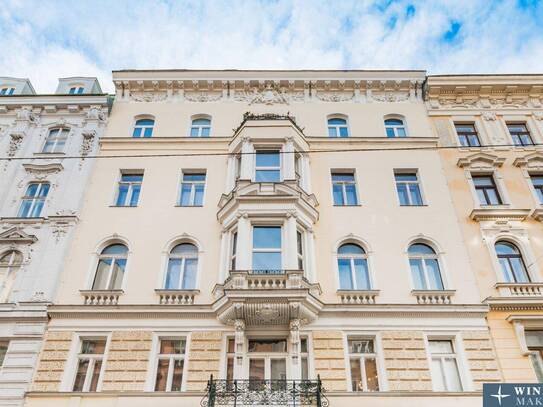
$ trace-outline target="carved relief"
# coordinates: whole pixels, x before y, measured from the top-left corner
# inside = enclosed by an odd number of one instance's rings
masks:
[[[93,143],[96,135],[96,131],[92,130],[82,131],[82,144],[80,150],[80,156],[85,157],[92,151],[93,147]]]
[[[213,102],[221,100],[222,96],[222,93],[218,92],[207,92],[201,91],[203,92],[187,92],[183,95],[187,101],[194,102]]]
[[[403,93],[397,92],[385,92],[380,94],[374,92],[372,96],[374,101],[381,102],[401,102],[408,101],[409,99],[409,95],[407,92]]]
[[[63,166],[58,163],[56,164],[23,164],[24,169],[36,179],[41,180],[46,179],[50,175],[55,174],[63,170]]]
[[[24,134],[19,132],[15,132],[10,134],[10,142],[9,144],[7,153],[8,157],[12,157],[15,155],[19,148],[22,143],[24,136]]]
[[[163,92],[131,92],[130,95],[130,99],[135,102],[161,102],[167,100],[168,96],[167,93]]]
[[[495,121],[497,118],[496,113],[491,111],[483,111],[481,115],[482,118],[487,121]]]
[[[105,121],[106,119],[106,115],[99,106],[91,106],[87,112],[86,119],[87,120],[92,120]]]
[[[17,110],[16,113],[16,120],[21,121],[26,121],[34,124],[38,124],[39,118],[36,114],[35,115],[29,107],[21,107],[23,108]]]
[[[541,121],[543,120],[543,111],[536,111],[532,113],[534,114],[533,115],[534,119]]]

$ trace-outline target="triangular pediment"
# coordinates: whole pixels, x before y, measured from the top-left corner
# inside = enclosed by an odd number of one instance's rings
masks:
[[[457,165],[462,168],[479,169],[485,168],[490,169],[502,166],[505,160],[505,158],[490,154],[484,153],[476,153],[460,159],[458,160]]]
[[[28,234],[18,227],[14,227],[0,234],[0,244],[5,243],[33,243],[38,240],[36,236]]]
[[[540,170],[543,169],[543,153],[539,152],[535,152],[525,156],[526,157],[520,157],[514,160],[514,165],[518,167],[525,167],[531,169],[536,169]]]

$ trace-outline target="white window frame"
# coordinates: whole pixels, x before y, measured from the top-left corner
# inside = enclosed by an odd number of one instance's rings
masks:
[[[0,373],[5,361],[7,356],[8,356],[10,341],[8,340],[0,340],[0,345],[6,344],[5,348],[6,348],[5,352],[0,359]]]
[[[177,206],[184,207],[204,207],[205,203],[206,192],[207,172],[206,170],[183,170],[181,174],[181,178],[179,186],[179,191],[177,203]],[[182,205],[183,184],[191,184],[191,189],[189,199],[189,205]],[[203,185],[202,204],[200,205],[195,205],[196,185]],[[184,175],[204,175],[204,181],[184,181]]]
[[[153,137],[154,130],[156,123],[156,121],[154,117],[150,116],[139,116],[134,118],[134,120],[131,133],[131,138],[151,138]],[[139,124],[136,123],[140,120],[153,120],[153,125]],[[148,128],[152,129],[150,137],[144,137],[145,131]],[[139,137],[134,137],[134,132],[137,128],[141,129]]]
[[[197,289],[198,280],[199,258],[199,251],[198,246],[194,242],[188,241],[181,241],[171,247],[167,260],[166,265],[166,269],[164,273],[164,279],[162,285],[162,289],[171,290],[193,290]],[[181,259],[181,266],[179,282],[179,287],[175,288],[166,288],[166,283],[168,275],[169,264],[171,259]],[[197,263],[196,268],[196,274],[195,287],[191,288],[182,288],[184,278],[186,270],[186,259],[196,259]],[[195,253],[195,257],[185,255],[173,254],[171,253],[173,249],[177,246],[183,244],[189,244],[195,247],[196,251]]]
[[[79,95],[84,93],[84,86],[80,85],[71,85],[69,89],[68,94],[73,95]],[[72,91],[73,89],[73,93]]]
[[[359,243],[351,241],[347,241],[340,244],[337,249],[336,254],[336,264],[338,275],[337,277],[339,290],[351,290],[355,291],[368,290],[374,290],[372,278],[369,266],[369,257],[367,252],[363,245]],[[369,282],[369,288],[357,288],[355,264],[354,263],[355,259],[366,259],[366,264]],[[350,263],[351,280],[353,283],[353,287],[349,289],[350,288],[342,288],[340,284],[341,282],[339,276],[339,259],[348,259]],[[347,244],[351,244],[356,245],[362,249],[364,253],[360,255],[349,254],[349,255],[340,254],[339,250],[342,246]]]
[[[388,138],[405,138],[409,137],[409,135],[407,127],[405,118],[404,118],[400,116],[393,115],[391,116],[387,116],[383,119],[383,123],[385,128],[385,136]],[[388,120],[399,120],[403,123],[401,125],[397,124],[390,125],[385,123]],[[393,131],[394,135],[393,137],[389,137],[387,133],[387,128],[391,128]],[[398,129],[400,129],[401,127],[404,131],[405,135],[401,137],[398,133]]]
[[[158,366],[158,360],[160,349],[160,341],[163,339],[171,339],[175,340],[180,339],[185,339],[185,354],[183,356],[183,373],[181,388],[179,392],[168,391],[167,393],[178,394],[186,391],[186,387],[189,361],[189,351],[191,344],[191,336],[189,332],[177,331],[163,331],[159,332],[154,332],[152,341],[151,352],[152,357],[148,357],[148,363],[147,376],[145,386],[145,392],[155,392],[157,370]],[[171,380],[170,382],[170,388],[171,386]]]
[[[90,290],[98,291],[103,290],[122,290],[124,285],[127,267],[128,263],[129,251],[128,247],[125,243],[121,242],[112,242],[102,247],[102,250],[98,254],[94,272],[90,286]],[[94,283],[98,271],[98,267],[101,260],[108,258],[113,259],[110,266],[109,265],[107,283],[105,288],[94,288]],[[117,262],[117,259],[126,259],[121,286],[122,287],[116,288],[110,288],[112,282],[113,270],[114,267]],[[112,245],[116,245],[117,244],[122,245],[126,247],[126,256],[118,254],[102,254],[103,250]]]
[[[502,204],[500,205],[492,205],[489,207],[498,207],[502,208],[509,207],[511,202],[508,194],[502,179],[501,174],[498,170],[492,168],[486,169],[474,169],[466,168],[465,173],[466,178],[468,181],[469,186],[472,196],[474,204],[474,208],[480,209],[481,208],[488,208],[488,205],[481,205],[479,199],[475,186],[473,179],[473,176],[489,176],[493,177],[494,182],[501,198]]]
[[[372,339],[374,342],[374,351],[378,373],[379,385],[379,391],[374,393],[379,393],[388,390],[388,380],[387,378],[384,360],[384,352],[382,346],[380,332],[374,331],[347,331],[343,333],[343,338],[344,356],[347,387],[348,392],[353,393],[352,379],[350,365],[350,352],[348,344],[349,339]]]
[[[211,117],[203,115],[204,116],[194,116],[191,118],[189,130],[189,137],[196,138],[206,138],[211,137],[212,125]],[[196,125],[195,126],[194,121],[199,120],[203,120],[201,119],[208,120],[209,120],[209,125],[202,125],[198,124]],[[203,129],[207,129],[205,128],[209,129],[209,134],[208,136],[204,136],[202,135],[203,131]],[[197,129],[198,133],[195,137],[191,134],[193,129]]]
[[[349,120],[347,116],[340,114],[330,115],[326,117],[326,137],[329,138],[336,139],[349,138],[351,137],[351,133],[349,124]],[[345,120],[345,124],[340,124],[336,125],[332,124],[329,124],[329,120],[338,119]],[[347,137],[340,136],[340,128],[347,128]],[[330,128],[335,128],[336,132],[336,136],[330,136]]]
[[[71,357],[69,359],[68,368],[65,372],[61,384],[61,391],[73,392],[73,387],[75,383],[80,358],[80,351],[84,340],[104,340],[106,341],[104,353],[100,355],[86,355],[92,357],[93,361],[88,367],[84,385],[83,392],[89,392],[90,383],[92,380],[92,373],[96,359],[101,359],[102,363],[99,375],[99,378],[95,392],[99,392],[101,391],[107,360],[109,350],[111,333],[97,332],[87,332],[83,333],[76,333],[72,339],[72,344],[70,352]]]
[[[257,181],[257,171],[279,171],[279,177],[278,181],[267,181],[273,183],[277,183],[282,182],[283,178],[283,172],[282,167],[283,165],[282,152],[280,148],[275,149],[273,148],[261,148],[255,147],[254,160],[254,172],[253,176],[254,178],[254,182],[267,182],[265,181]],[[257,157],[258,153],[277,153],[279,160],[278,166],[257,166]]]
[[[9,249],[0,253],[0,257],[3,257],[5,255],[10,255],[10,259],[9,259],[6,267],[3,267],[0,264],[0,269],[5,268],[5,273],[2,280],[0,280],[0,301],[5,302],[9,296],[16,274],[21,268],[23,264],[24,260],[24,256],[22,252],[16,249]],[[16,264],[15,260],[16,254],[20,255],[21,262]],[[2,275],[0,272],[0,278]]]
[[[445,291],[449,288],[447,288],[447,282],[444,273],[443,269],[441,256],[438,250],[431,244],[425,241],[416,241],[409,244],[407,252],[408,262],[410,275],[412,283],[413,290]],[[426,287],[429,287],[428,269],[426,265],[426,260],[436,260],[439,268],[440,278],[443,286],[442,290],[438,288],[419,288],[415,287],[415,280],[414,280],[410,262],[411,259],[416,259],[421,260],[424,278],[424,280]],[[430,247],[434,251],[434,255],[426,254],[421,254],[413,255],[409,253],[410,247],[417,244],[421,244]]]
[[[239,242],[239,237],[237,229],[230,231],[229,257],[230,255],[229,262],[229,271],[233,270],[237,270],[237,254]]]
[[[55,127],[49,129],[44,143],[43,144],[41,151],[42,154],[57,154],[64,153],[70,132],[71,130],[65,127]],[[45,151],[47,144],[51,140],[55,141],[52,146],[51,151]],[[58,152],[57,149],[59,141],[64,141],[63,147]],[[51,136],[51,133],[56,130],[58,130],[57,136]]]
[[[243,361],[245,376],[249,380],[250,370],[250,359],[264,359],[264,380],[271,380],[271,359],[285,359],[285,371],[287,379],[292,373],[292,368],[290,359],[289,348],[290,343],[288,335],[272,334],[265,335],[260,333],[253,335],[246,335],[245,342],[244,363]],[[286,340],[286,348],[285,352],[249,352],[249,340]]]
[[[259,270],[254,268],[253,259],[253,253],[279,253],[281,258],[281,264],[278,270],[284,270],[285,258],[285,252],[284,248],[285,242],[285,235],[284,225],[272,224],[264,224],[256,223],[251,225],[251,238],[250,242],[251,248],[251,270]],[[281,237],[281,246],[279,249],[275,248],[254,248],[254,228],[279,228]]]
[[[44,201],[39,214],[35,217],[31,216],[22,217],[26,219],[29,218],[40,218],[45,208],[46,200],[52,187],[51,183],[46,181],[45,182],[41,181],[33,181],[28,183],[26,189],[25,194],[21,199],[21,200],[17,214],[17,217],[20,217],[19,214],[24,202],[27,201],[32,201],[29,211],[28,209],[28,214],[32,214],[38,202]],[[38,184],[35,195],[29,196],[31,195],[25,195],[28,191],[31,184]],[[44,185],[48,185],[49,187],[46,195],[40,198],[40,193]]]
[[[482,139],[481,132],[479,131],[479,127],[474,117],[473,120],[453,120],[453,128],[455,132],[456,136],[456,142],[459,147],[465,149],[479,149],[485,146],[484,145]],[[466,146],[461,143],[460,139],[460,135],[458,133],[457,126],[472,126],[475,132],[474,133],[478,140],[479,144],[478,146],[469,146],[471,145]],[[469,140],[469,138],[466,139]]]
[[[428,205],[423,189],[420,173],[418,169],[394,169],[393,173],[394,179],[394,185],[398,203],[399,207],[419,207]],[[418,188],[421,199],[421,205],[413,204],[413,201],[409,187],[407,187],[407,194],[409,205],[402,205],[399,193],[398,192],[398,183],[403,184],[408,186],[412,184],[418,185]],[[415,181],[398,181],[396,178],[397,175],[412,175],[414,174],[417,180]]]
[[[355,169],[332,169],[330,173],[331,187],[332,202],[333,206],[339,207],[348,206],[361,206],[360,199],[358,188],[358,183],[356,171]],[[356,204],[347,204],[346,184],[351,184],[355,186],[355,190]],[[341,185],[342,193],[343,200],[344,204],[336,204],[334,194],[334,187],[335,183]],[[341,181],[337,182],[333,180],[333,175],[353,175],[353,181]]]
[[[142,196],[143,184],[144,176],[144,172],[140,170],[121,170],[118,177],[116,189],[114,199],[112,206],[117,207],[138,207],[140,203]],[[122,205],[118,205],[118,200],[120,193],[121,185],[126,185],[124,184],[128,185],[128,191],[125,200]],[[137,205],[132,206],[126,204],[131,202],[134,191],[133,186],[139,184],[140,188]],[[123,181],[122,178],[124,176],[141,176],[142,178],[140,182],[132,181]]]
[[[432,354],[430,350],[429,341],[434,340],[448,340],[452,342],[456,364],[462,388],[462,392],[470,391],[474,390],[465,352],[463,347],[461,334],[457,332],[424,332],[424,341],[431,378],[432,387],[433,391],[442,391],[447,392],[450,390],[440,390],[436,388],[434,379],[432,373]]]

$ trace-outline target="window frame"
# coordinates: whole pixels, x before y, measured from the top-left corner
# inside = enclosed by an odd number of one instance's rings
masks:
[[[191,138],[207,138],[211,137],[212,125],[212,120],[211,116],[205,115],[195,115],[190,118],[189,132],[188,137]],[[208,120],[210,124],[206,125],[194,125],[195,120]],[[197,129],[199,135],[193,136],[192,134],[193,129]],[[209,129],[207,136],[202,135],[204,129]]]
[[[420,173],[419,169],[393,169],[393,176],[395,191],[397,197],[398,203],[400,207],[420,207],[429,206],[425,196]],[[401,198],[398,189],[398,183],[400,183],[407,186],[407,190],[408,204],[402,204]],[[412,194],[409,185],[416,184],[421,202],[420,204],[412,204]],[[413,175],[416,177],[416,181],[398,181],[396,177],[403,175]]]
[[[129,258],[130,256],[130,250],[128,244],[122,241],[109,241],[102,245],[101,244],[101,249],[96,255],[96,259],[94,263],[93,273],[92,273],[89,286],[89,290],[94,291],[112,291],[123,290],[125,284]],[[113,275],[112,271],[117,259],[124,259],[119,255],[107,254],[103,254],[103,251],[113,245],[122,245],[126,248],[125,265],[123,270],[123,274],[120,288],[108,288],[111,284]],[[103,258],[109,258],[114,260],[108,268],[108,277],[107,281],[106,288],[94,288],[94,284],[96,280],[98,269],[100,262]]]
[[[461,338],[460,333],[456,332],[428,332],[424,334],[425,347],[431,380],[432,390],[442,392],[455,392],[451,390],[441,390],[436,388],[432,366],[432,354],[429,343],[431,341],[450,341],[452,344],[459,378],[462,389],[459,391],[464,392],[473,391],[472,381]]]
[[[527,121],[505,121],[505,126],[510,137],[513,143],[514,147],[535,147],[535,142],[529,127]],[[525,130],[520,132],[516,131],[517,132],[511,132],[510,126],[523,126]],[[528,136],[530,143],[525,144],[523,141],[522,136]],[[516,138],[518,139],[519,143],[516,142]]]
[[[111,206],[121,208],[134,208],[139,206],[142,195],[144,176],[145,175],[144,170],[135,169],[133,170],[128,170],[122,169],[119,173],[115,189],[114,200]],[[128,185],[128,189],[125,200],[125,204],[121,205],[118,204],[120,194],[121,186],[125,184]],[[134,192],[133,186],[139,184],[139,188],[138,197],[137,201],[135,205],[126,205],[126,202],[130,203],[132,200]],[[123,176],[141,176],[141,182],[133,181],[123,181]]]
[[[481,142],[481,138],[476,124],[474,121],[471,122],[453,121],[453,126],[455,130],[457,137],[457,141],[460,147],[465,148],[479,148],[483,146]],[[459,132],[458,127],[460,126],[470,126],[473,128],[473,132],[464,132],[466,131]],[[479,145],[471,145],[470,138],[469,136],[475,136],[475,137]],[[461,140],[462,137],[464,137],[468,145],[464,145]]]
[[[49,181],[32,181],[27,184],[27,187],[25,193],[20,199],[20,203],[16,218],[33,219],[40,218],[45,208],[48,196],[50,191],[51,191],[52,185]],[[21,216],[21,212],[25,201],[31,201],[30,208],[27,212],[27,215],[33,213],[35,209],[38,201],[43,203],[38,214],[38,216]],[[27,195],[31,185],[35,184],[39,185],[38,186],[34,195]],[[48,185],[47,193],[42,198],[40,195],[44,185]]]
[[[0,259],[7,255],[10,255],[10,259],[4,268],[0,263],[0,270],[5,269],[5,275],[3,280],[4,281],[0,280],[0,302],[6,302],[13,287],[13,284],[16,277],[17,273],[22,267],[24,263],[24,255],[21,251],[16,248],[9,248],[1,252],[0,253]],[[14,262],[14,258],[18,255],[20,255],[20,263]]]
[[[385,131],[385,136],[392,139],[399,138],[408,138],[409,136],[408,130],[405,117],[398,115],[388,115],[383,118],[383,123]],[[385,123],[389,120],[398,120],[402,122],[402,125],[396,124],[389,124]],[[392,129],[394,136],[388,136],[388,128]],[[398,132],[400,128],[403,129],[405,135],[403,136],[399,135]]]
[[[493,173],[471,173],[471,180],[477,201],[479,207],[488,207],[504,205],[504,200],[502,196],[500,188],[499,188]],[[489,178],[493,186],[490,187],[486,186],[481,186],[477,185],[475,179],[481,179],[483,178]],[[491,187],[494,189],[497,199],[497,203],[489,203],[489,197],[487,191],[492,189]],[[478,191],[482,189],[485,199],[486,203],[481,202],[481,201]]]
[[[406,250],[407,262],[413,291],[446,291],[451,289],[448,283],[448,279],[446,275],[443,260],[442,252],[438,249],[434,243],[426,240],[416,240],[409,243]],[[441,289],[437,288],[420,288],[416,287],[415,280],[411,266],[411,258],[421,260],[423,271],[424,282],[426,287],[430,287],[429,280],[428,268],[425,260],[437,260],[438,269],[442,287]],[[424,245],[428,247],[433,251],[434,255],[415,255],[412,257],[408,250],[414,245]]]
[[[253,223],[251,226],[250,246],[251,250],[251,270],[254,272],[263,272],[276,271],[281,271],[285,269],[285,228],[283,224],[272,224]],[[254,228],[278,228],[280,232],[281,243],[279,249],[275,248],[256,248],[256,251],[254,245]],[[254,253],[279,253],[281,261],[280,268],[278,269],[254,269]]]
[[[179,189],[176,206],[181,207],[203,207],[205,204],[207,177],[207,170],[203,169],[200,170],[196,169],[186,169],[181,171],[181,175],[179,185]],[[191,189],[189,197],[189,205],[183,205],[183,184],[191,184]],[[196,185],[203,185],[203,189],[201,202],[200,206],[195,204],[196,192]],[[185,175],[204,175],[204,181],[185,181],[184,179]]]
[[[535,199],[537,205],[543,205],[543,173],[534,171],[528,171],[527,173],[529,180],[529,186],[530,186]],[[534,177],[541,178],[542,182],[540,186],[536,186],[534,183]]]
[[[1,339],[3,340],[0,340],[0,369],[2,369],[9,351],[10,340],[6,339]],[[4,347],[5,349],[5,351],[1,351]]]
[[[193,290],[197,290],[198,285],[199,281],[200,253],[199,246],[195,242],[188,240],[182,240],[170,245],[170,249],[167,254],[166,265],[165,270],[163,275],[163,279],[161,289],[166,290],[178,291]],[[177,259],[181,259],[181,267],[179,279],[179,288],[167,288],[166,284],[168,277],[169,263],[172,258]],[[192,288],[183,288],[183,284],[186,271],[186,259],[196,259],[196,273],[194,285],[196,285]],[[195,247],[195,257],[191,257],[184,255],[176,255],[172,256],[172,252],[177,246],[184,244],[189,244]]]
[[[1,88],[0,89],[0,96],[11,96],[13,95],[15,91],[15,87],[8,85]]]
[[[366,245],[357,241],[347,240],[340,243],[335,251],[335,259],[337,286],[339,291],[368,291],[375,290],[373,278],[370,267],[370,258]],[[369,284],[369,288],[361,288],[357,287],[356,278],[356,271],[354,264],[355,259],[361,259],[365,260],[368,280]],[[340,258],[348,259],[350,263],[350,269],[352,288],[345,288],[341,287],[341,283],[339,262]],[[355,255],[351,254],[345,255],[339,253],[341,247],[348,244],[359,246],[364,253],[360,255]]]
[[[80,360],[85,359],[89,359],[89,364],[85,375],[85,379],[82,390],[79,392],[90,393],[97,393],[101,391],[102,384],[106,365],[110,342],[110,334],[98,333],[88,333],[83,334],[77,334],[73,342],[75,346],[72,352],[71,369],[66,371],[71,378],[69,384],[69,391],[74,392],[75,381],[77,377],[77,373]],[[84,341],[91,341],[93,340],[105,340],[104,351],[102,354],[82,354],[81,351]],[[92,381],[93,372],[96,360],[100,360],[101,364],[98,381],[97,382],[96,389],[92,391],[89,388]]]
[[[69,127],[52,127],[47,130],[47,134],[44,142],[40,151],[41,154],[64,154],[68,140],[70,135],[72,131]],[[51,137],[51,133],[56,130],[59,135],[66,134],[62,137],[57,136],[52,138],[54,141],[51,151],[45,151],[47,144]],[[60,151],[56,151],[58,144],[59,140],[63,140],[62,148]]]
[[[332,206],[337,207],[361,206],[361,203],[358,188],[358,179],[357,174],[355,169],[330,169],[331,192]],[[356,203],[352,204],[348,204],[346,188],[346,184],[354,185]],[[340,204],[336,203],[334,193],[334,187],[335,183],[340,184],[342,191],[342,197],[344,204]],[[335,174],[336,175],[353,175],[353,181],[339,181],[335,182],[333,178]]]
[[[279,147],[275,148],[270,146],[271,147],[262,147],[254,146],[254,161],[253,182],[258,183],[279,183],[283,182],[283,164],[282,149]],[[278,166],[257,166],[257,157],[259,153],[277,153],[279,160]],[[279,171],[279,176],[277,181],[257,181],[257,171]]]
[[[517,283],[524,284],[530,284],[533,282],[524,258],[524,254],[517,243],[507,240],[508,239],[498,238],[494,243],[494,254],[496,258],[499,268],[500,272],[500,281],[513,284]],[[527,278],[528,282],[517,281],[516,274],[513,272],[514,268],[512,265],[511,260],[509,260],[513,258],[517,258],[519,259]],[[510,245],[517,251],[518,255],[511,255],[499,254],[496,249],[496,246],[499,244]],[[510,277],[512,277],[510,281],[506,281],[507,279],[505,271],[501,264],[500,259],[507,259],[508,269],[511,273]]]
[[[146,139],[144,138],[152,138],[155,131],[156,121],[155,117],[151,115],[143,115],[139,116],[136,116],[134,119],[130,138]],[[138,121],[142,121],[143,120],[152,120],[154,124],[150,125],[138,125]],[[148,136],[145,136],[146,129],[150,128],[152,133]],[[135,131],[138,127],[140,130],[139,136],[134,135]]]
[[[351,134],[349,122],[349,119],[347,115],[339,114],[335,114],[326,116],[326,130],[327,128],[326,137],[328,138],[337,139],[350,138]],[[344,125],[342,124],[332,125],[328,122],[335,119],[340,119],[345,121]],[[340,136],[341,128],[345,128],[347,132],[347,136]],[[330,136],[330,130],[332,127],[336,132],[336,136]]]
[[[347,386],[346,390],[350,393],[359,393],[352,390],[353,386],[351,374],[349,339],[362,340],[372,339],[374,344],[374,351],[379,384],[379,391],[368,393],[373,393],[377,394],[381,392],[388,391],[388,382],[387,373],[384,361],[384,353],[381,341],[381,333],[378,331],[369,330],[371,331],[350,330],[344,332],[343,337],[345,367]]]
[[[153,392],[180,393],[186,390],[185,388],[187,368],[188,340],[186,335],[162,335],[157,338],[157,344],[156,351],[153,358],[154,365],[153,386]],[[184,352],[180,354],[170,353],[172,354],[164,354],[160,353],[161,344],[163,340],[170,340],[175,341],[180,340],[184,340]],[[166,390],[156,390],[157,382],[158,366],[160,360],[168,360],[168,371],[166,381]],[[181,360],[183,364],[180,390],[171,390],[173,379],[173,371],[175,367],[175,362]]]

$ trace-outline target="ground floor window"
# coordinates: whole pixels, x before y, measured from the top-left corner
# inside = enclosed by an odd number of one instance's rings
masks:
[[[73,387],[73,391],[78,392],[96,392],[100,381],[105,350],[107,341],[106,338],[90,338],[88,339],[82,339],[80,342],[79,352],[77,356],[77,367]]]
[[[453,340],[449,339],[436,339],[428,341],[431,358],[431,369],[432,379],[434,386],[434,390],[441,391],[463,391],[460,375],[457,355]]]
[[[379,384],[377,358],[375,347],[375,340],[372,338],[348,338],[348,344],[351,379],[351,391],[379,391]]]
[[[185,338],[161,338],[159,342],[159,352],[157,356],[156,367],[155,391],[181,391],[182,387],[185,351],[186,347],[186,342]]]

